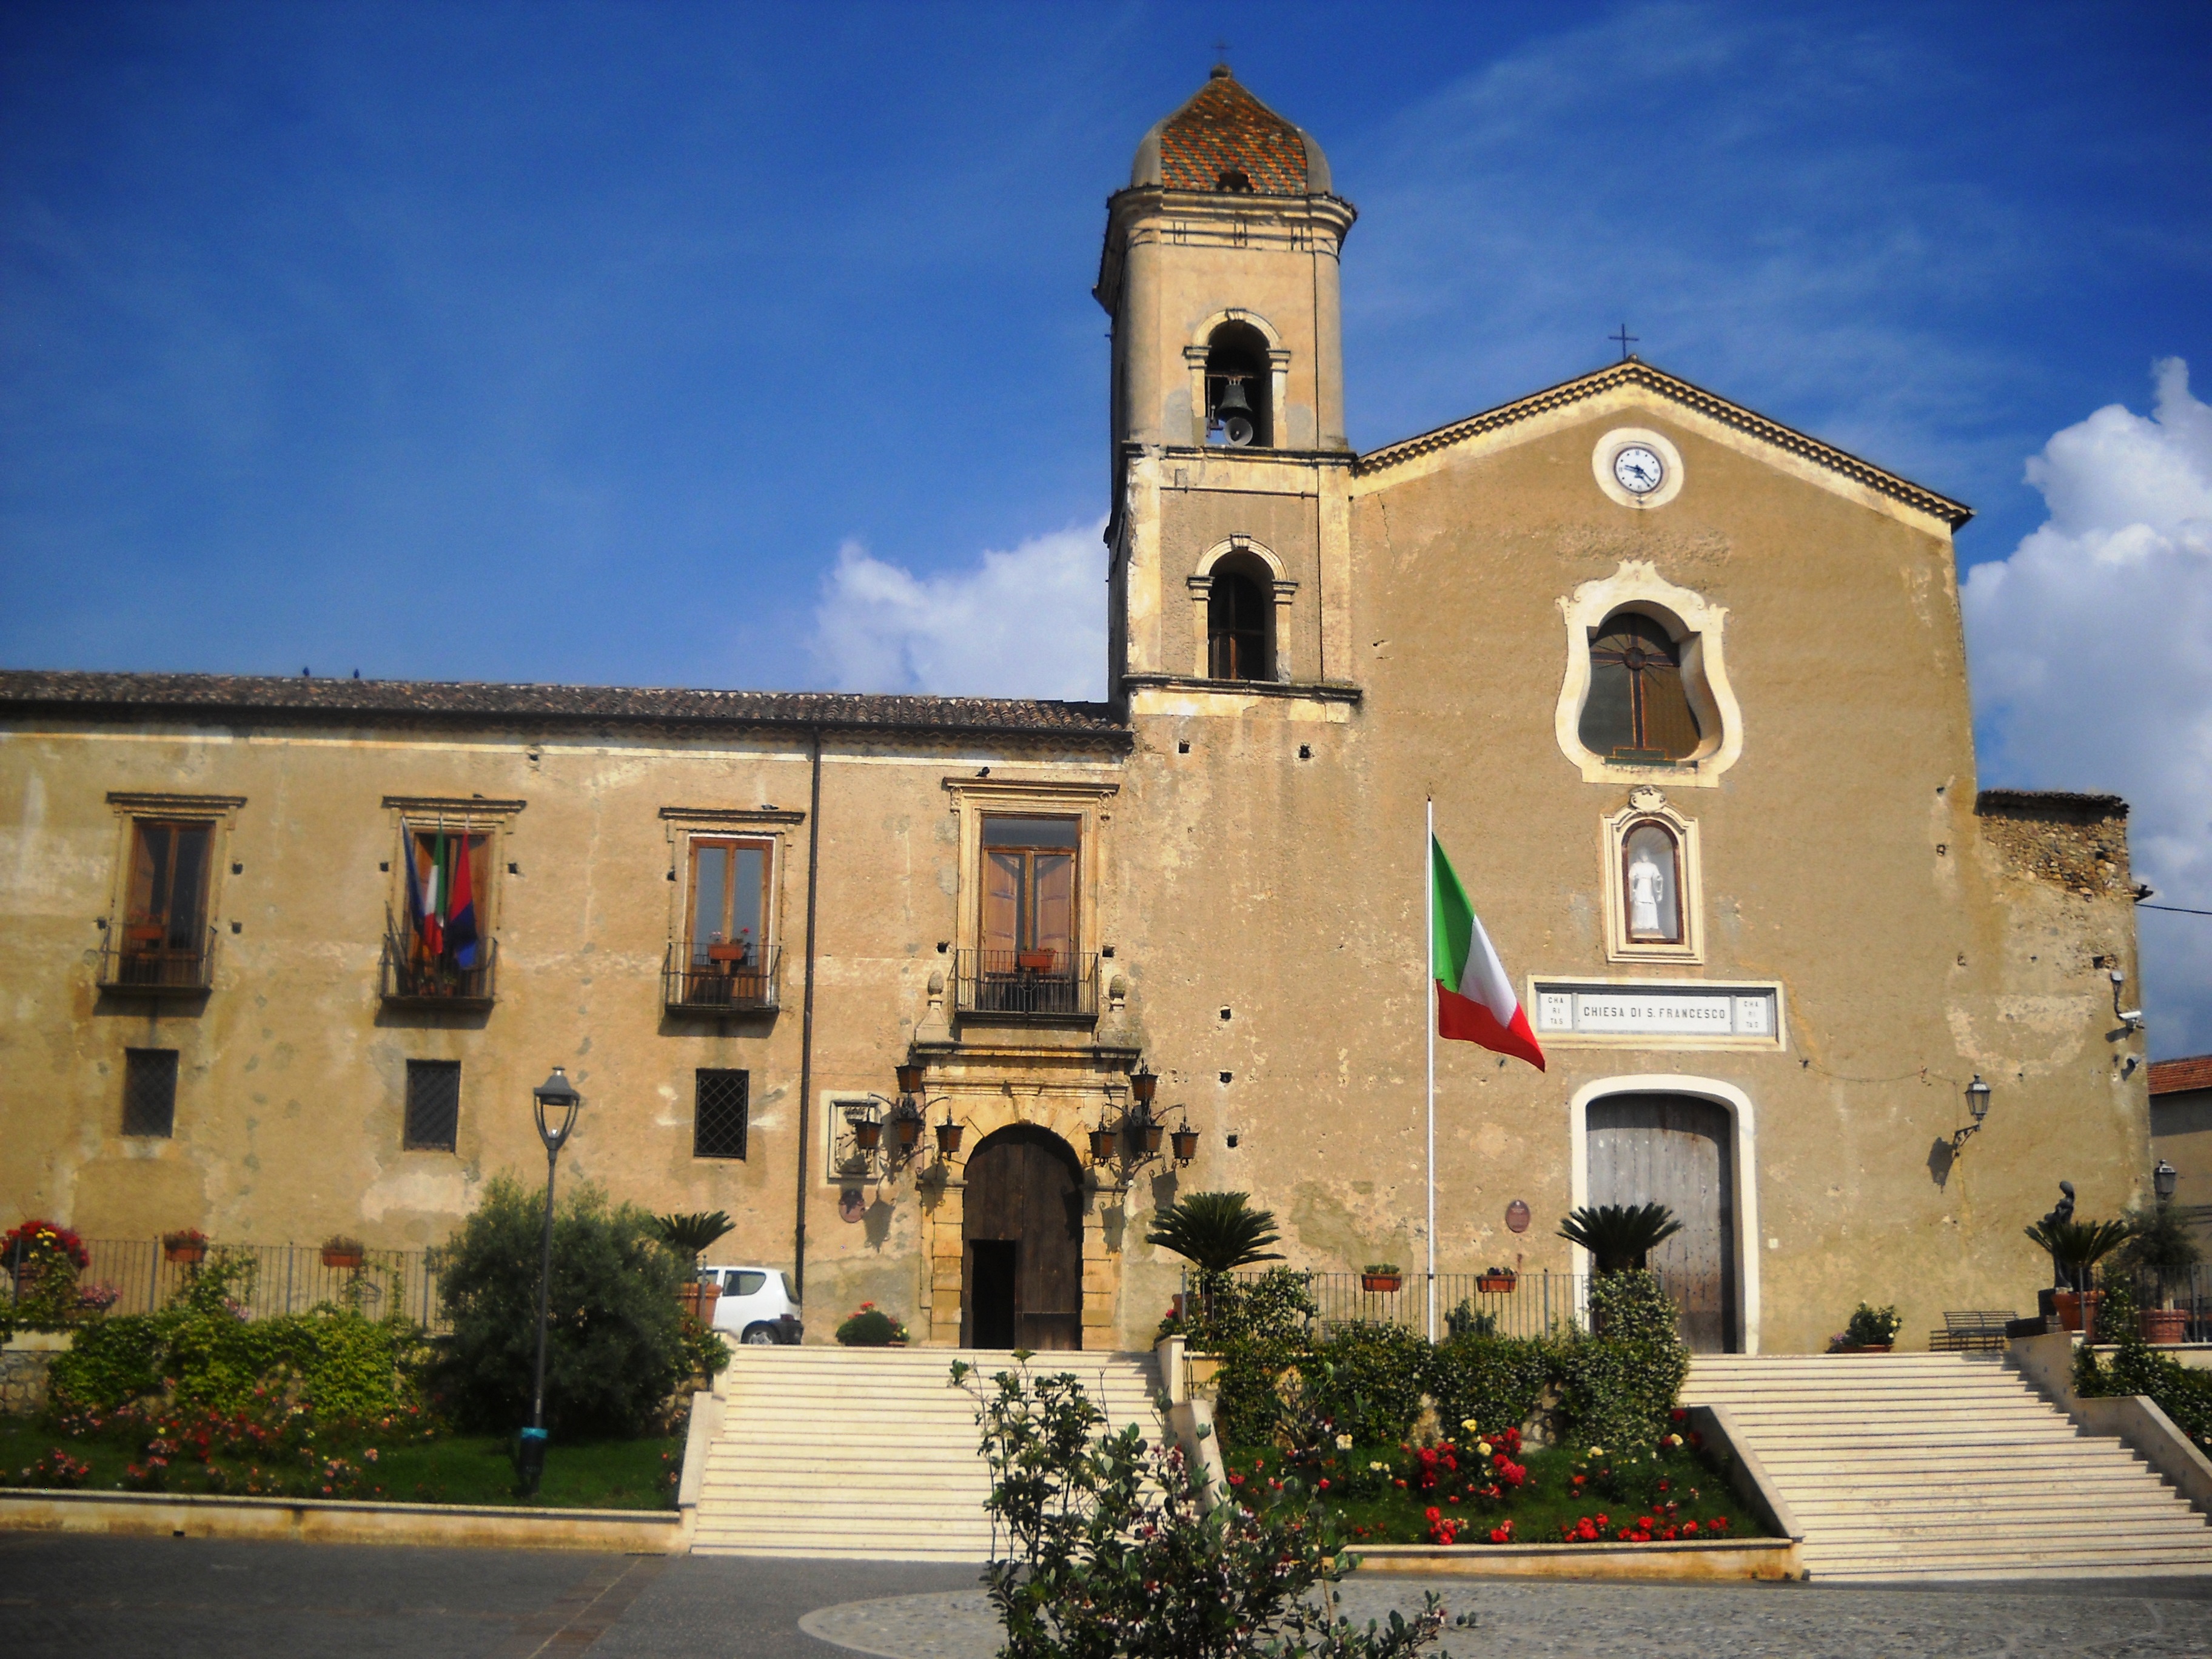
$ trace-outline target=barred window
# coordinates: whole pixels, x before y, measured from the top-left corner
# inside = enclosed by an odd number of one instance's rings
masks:
[[[404,1145],[404,1149],[452,1152],[455,1149],[462,1069],[459,1061],[408,1060]]]
[[[122,1128],[125,1136],[173,1137],[179,1052],[173,1049],[126,1049]]]
[[[744,1159],[746,1156],[749,1075],[746,1071],[700,1068],[696,1073],[694,1157]]]

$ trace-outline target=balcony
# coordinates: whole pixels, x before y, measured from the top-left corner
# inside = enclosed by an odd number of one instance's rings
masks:
[[[174,944],[175,936],[158,926],[121,926],[111,927],[101,947],[98,983],[102,991],[121,994],[184,997],[204,994],[211,988],[216,931],[211,926],[200,935],[197,945]]]
[[[664,1006],[670,1014],[699,1015],[772,1012],[777,1009],[780,946],[710,945],[702,951],[703,960],[692,961],[686,946],[672,945],[665,959],[662,981]]]
[[[1097,958],[1095,953],[1045,951],[962,950],[956,956],[956,1012],[963,1016],[997,1020],[1046,1021],[1090,1021],[1097,1018]]]
[[[481,941],[478,964],[471,969],[461,969],[449,960],[428,961],[397,928],[388,928],[383,949],[380,980],[380,995],[386,1006],[469,1011],[488,1009],[495,1001],[497,940]]]

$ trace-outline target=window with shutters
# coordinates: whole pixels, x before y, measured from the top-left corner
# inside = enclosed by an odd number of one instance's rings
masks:
[[[771,897],[776,844],[772,837],[698,835],[689,838],[681,937],[672,950],[665,986],[665,1003],[674,1012],[771,1010],[776,1006],[776,945],[772,936],[774,908]]]
[[[492,835],[466,824],[404,827],[400,847],[398,908],[388,919],[384,994],[388,1001],[489,1002],[493,997],[496,943],[491,933],[491,902],[495,868]]]
[[[128,876],[122,913],[112,932],[102,981],[112,987],[125,989],[198,989],[208,986],[214,940],[209,907],[216,824],[212,820],[138,817],[131,820]]]
[[[1625,611],[1607,619],[1589,646],[1590,681],[1579,731],[1585,746],[1611,761],[1643,764],[1669,763],[1688,757],[1698,748],[1702,735],[1685,687],[1680,647],[1666,629],[1650,617]]]
[[[1208,677],[1215,679],[1263,681],[1274,678],[1272,633],[1274,607],[1271,584],[1266,581],[1264,570],[1259,574],[1225,561],[1212,572],[1207,599]]]
[[[984,774],[944,780],[960,826],[957,936],[951,942],[953,1010],[957,1018],[1095,1020],[1103,954],[1111,957],[1111,940],[1102,939],[1097,871],[1105,867],[1115,781],[1081,778],[994,778]]]
[[[1613,784],[1647,781],[1671,787],[1712,787],[1741,756],[1744,742],[1742,714],[1729,684],[1723,649],[1727,610],[1668,581],[1650,563],[1627,560],[1610,576],[1584,582],[1563,601],[1569,655],[1556,703],[1555,733],[1560,750],[1587,782]]]

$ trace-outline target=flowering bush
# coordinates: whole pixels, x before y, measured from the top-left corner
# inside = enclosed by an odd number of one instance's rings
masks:
[[[42,1218],[27,1219],[0,1237],[0,1260],[20,1276],[20,1264],[27,1265],[33,1255],[56,1252],[78,1271],[90,1267],[90,1255],[79,1236],[71,1230]]]
[[[15,1328],[35,1329],[64,1329],[82,1316],[76,1284],[78,1272],[89,1264],[89,1254],[76,1234],[47,1220],[27,1220],[0,1238],[0,1261],[14,1276],[14,1295],[4,1312],[9,1322]]]
[[[83,1486],[91,1474],[91,1467],[57,1447],[19,1471],[13,1483],[19,1486],[46,1489],[75,1489]]]
[[[884,1346],[908,1341],[908,1334],[902,1323],[878,1309],[872,1302],[865,1302],[836,1328],[836,1340],[843,1346]]]

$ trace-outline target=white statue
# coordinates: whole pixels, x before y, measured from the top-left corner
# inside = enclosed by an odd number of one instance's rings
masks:
[[[1630,903],[1630,932],[1632,936],[1663,936],[1668,931],[1662,926],[1659,908],[1664,895],[1665,876],[1648,848],[1638,848],[1626,873]]]

